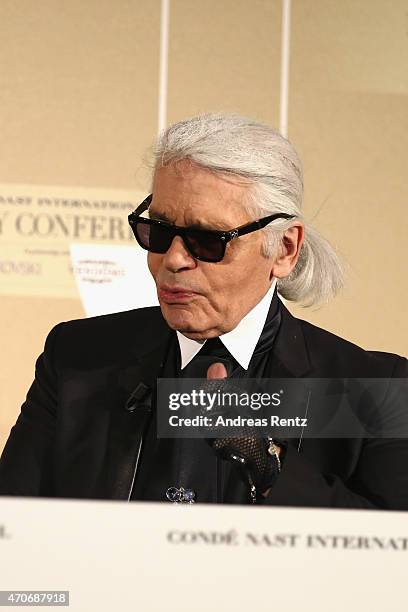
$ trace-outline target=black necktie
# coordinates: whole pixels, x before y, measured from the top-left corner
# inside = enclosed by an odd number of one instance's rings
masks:
[[[219,500],[220,494],[217,490],[217,471],[218,459],[204,439],[189,439],[185,438],[179,440],[177,444],[178,456],[178,480],[177,485],[194,491],[197,501]],[[198,353],[181,372],[181,378],[206,378],[208,369],[213,363],[221,363],[225,366],[228,376],[239,365],[223,344],[218,337],[206,341]]]

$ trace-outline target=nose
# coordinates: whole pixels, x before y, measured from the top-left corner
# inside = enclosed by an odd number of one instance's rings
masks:
[[[197,261],[192,256],[187,249],[184,242],[180,236],[175,236],[168,250],[163,256],[163,264],[170,272],[176,272],[187,269],[194,269],[197,265]]]

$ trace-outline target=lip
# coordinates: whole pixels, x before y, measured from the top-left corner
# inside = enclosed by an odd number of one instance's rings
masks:
[[[167,303],[185,303],[191,300],[195,296],[199,294],[186,288],[178,286],[160,285],[158,288],[158,293],[159,299]]]

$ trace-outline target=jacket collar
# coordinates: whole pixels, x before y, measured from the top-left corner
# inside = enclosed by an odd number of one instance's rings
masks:
[[[275,342],[273,350],[273,363],[271,375],[275,377],[303,377],[310,373],[312,367],[303,332],[301,321],[293,316],[282,303],[280,305],[282,318],[280,327]]]
[[[147,347],[132,349],[127,363],[118,371],[118,382],[120,402],[111,409],[104,470],[97,487],[96,497],[129,500],[143,447],[143,439],[152,416],[152,402],[155,391],[155,386],[166,351],[166,347],[172,331],[165,323],[160,313],[161,321],[156,321],[152,318],[152,329],[161,333],[151,333],[155,339],[154,344]],[[140,384],[149,391],[140,397]]]

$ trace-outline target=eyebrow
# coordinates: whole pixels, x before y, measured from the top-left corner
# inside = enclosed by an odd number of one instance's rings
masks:
[[[215,223],[210,227],[204,224],[199,221],[188,225],[187,227],[190,229],[194,229],[212,231],[230,231],[225,229],[225,226],[218,223]],[[149,209],[149,217],[152,219],[163,221],[171,225],[175,225],[169,218],[166,214],[154,211]]]

